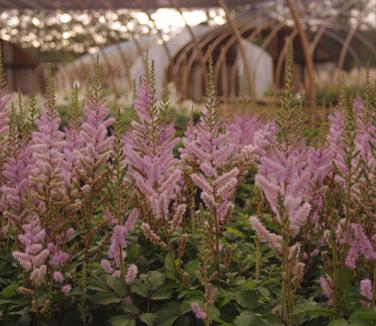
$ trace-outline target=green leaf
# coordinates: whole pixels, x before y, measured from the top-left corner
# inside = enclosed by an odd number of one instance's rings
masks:
[[[348,326],[350,325],[346,320],[341,318],[341,319],[332,320],[327,326]]]
[[[182,314],[180,310],[180,305],[176,302],[170,302],[166,304],[159,310],[158,311],[157,315],[156,325],[161,326],[171,326],[180,315]]]
[[[108,277],[107,279],[107,283],[110,288],[115,292],[117,296],[122,297],[126,296],[127,290],[126,286],[124,282],[121,278],[116,278]]]
[[[108,291],[108,287],[106,283],[99,277],[94,275],[93,277],[89,279],[88,286],[87,288],[92,290],[102,292],[106,292]]]
[[[257,305],[258,304],[257,299],[258,296],[256,290],[246,289],[244,290],[240,290],[240,291],[236,293],[235,298],[236,301],[243,307],[250,310],[254,309]]]
[[[138,257],[140,256],[140,249],[139,245],[133,244],[133,245],[128,247],[127,250],[127,260],[130,262],[136,262]]]
[[[16,295],[17,294],[17,290],[18,286],[17,284],[12,284],[4,288],[1,292],[1,297],[6,298],[10,298]]]
[[[245,311],[244,311],[236,318],[234,322],[234,326],[252,326],[254,322],[254,316],[251,312]]]
[[[136,322],[133,318],[128,315],[121,315],[119,316],[115,316],[110,319],[111,325],[112,326],[136,326]]]
[[[125,304],[122,306],[122,310],[125,312],[127,312],[133,314],[139,314],[140,312],[140,310],[133,304]]]
[[[149,326],[151,326],[153,325],[156,318],[156,315],[151,313],[145,313],[139,316],[140,320]]]
[[[374,309],[360,309],[352,313],[352,314],[349,319],[350,324],[356,326],[367,326],[376,325],[376,310]]]
[[[160,287],[164,282],[165,281],[165,277],[161,272],[157,271],[152,271],[147,274],[147,278],[149,287],[149,289],[153,291]]]
[[[302,301],[296,303],[294,307],[293,314],[294,320],[296,325],[298,325],[302,324],[307,321],[311,320],[318,317],[328,317],[332,314],[331,310],[322,307],[315,302],[311,299],[310,300]]]
[[[164,264],[164,268],[166,272],[166,276],[171,279],[175,279],[175,271],[173,263],[173,261],[170,255],[166,255]]]
[[[197,260],[191,260],[185,265],[184,270],[186,272],[189,274],[189,279],[191,283],[197,279],[197,275],[196,274],[199,269],[200,265],[199,261]]]
[[[238,238],[244,238],[244,234],[240,231],[237,229],[232,227],[228,227],[224,233],[224,235],[227,239],[232,240],[236,240]]]
[[[151,297],[152,300],[164,300],[168,299],[172,296],[173,292],[173,289],[165,287],[164,288],[160,288],[156,290]]]
[[[248,311],[244,311],[236,318],[234,322],[234,326],[274,326],[272,325],[278,326],[282,325],[281,323],[263,319],[259,316],[252,312]]]
[[[91,301],[96,304],[107,305],[116,303],[120,303],[122,300],[122,298],[116,297],[114,297],[114,294],[110,292],[100,292],[90,297]]]
[[[220,319],[220,316],[221,314],[217,307],[213,305],[210,305],[209,308],[209,315],[211,320],[219,322],[222,324],[223,322],[224,321]],[[191,310],[191,307],[190,308]]]
[[[140,280],[137,280],[132,284],[131,289],[132,293],[134,293],[142,297],[147,298],[148,298],[149,294],[149,290],[147,286],[139,279]]]

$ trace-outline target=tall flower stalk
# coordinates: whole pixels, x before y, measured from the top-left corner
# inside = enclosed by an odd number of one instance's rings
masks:
[[[90,251],[95,236],[98,232],[105,224],[105,219],[100,215],[96,214],[96,209],[101,207],[101,200],[108,181],[108,164],[112,154],[114,138],[109,135],[108,128],[112,126],[114,120],[110,115],[110,110],[105,106],[103,98],[101,82],[101,66],[97,64],[95,70],[95,75],[89,99],[84,109],[82,123],[80,124],[77,142],[77,148],[73,148],[73,152],[77,159],[74,169],[77,191],[80,202],[80,219],[75,220],[75,224],[79,232],[83,242],[84,251],[80,284],[81,298],[81,307],[82,321],[86,326],[87,320],[86,312],[87,308],[86,304],[87,276],[90,271],[91,261],[93,257]]]
[[[239,169],[235,166],[236,148],[231,141],[231,137],[226,128],[219,118],[218,105],[214,80],[214,71],[212,58],[210,54],[208,64],[209,82],[204,101],[204,107],[201,118],[197,125],[192,130],[192,134],[187,134],[184,140],[186,147],[180,151],[183,160],[190,161],[198,170],[192,169],[191,179],[194,183],[201,191],[200,197],[209,213],[208,218],[204,223],[206,236],[212,243],[212,254],[217,271],[219,272],[221,260],[220,255],[220,235],[224,226],[230,217],[234,206],[233,201],[233,196],[238,183]]]
[[[125,248],[128,244],[124,238],[128,233],[132,231],[134,227],[139,214],[137,209],[132,209],[125,222],[124,218],[127,214],[128,208],[128,201],[127,195],[130,191],[130,187],[124,181],[127,171],[126,159],[123,148],[122,136],[124,127],[123,126],[120,109],[117,105],[116,110],[116,116],[113,133],[114,137],[114,153],[112,159],[112,164],[109,169],[109,182],[107,188],[107,198],[108,206],[106,214],[110,228],[111,241],[108,253],[108,259],[103,259],[101,265],[106,272],[114,277],[121,277],[126,285],[131,285],[136,278],[138,270],[136,265],[132,264],[127,267],[124,262],[126,255]]]
[[[30,222],[23,225],[22,227],[23,233],[19,234],[18,238],[23,247],[23,251],[14,251],[13,256],[27,273],[29,274],[29,278],[32,284],[32,311],[36,314],[37,326],[41,325],[41,313],[38,301],[38,288],[46,282],[47,270],[47,261],[51,251],[44,247],[46,232],[40,225],[38,217],[33,217]],[[31,290],[23,292],[27,293]]]
[[[163,105],[159,106],[156,97],[156,92],[154,82],[154,68],[147,65],[141,86],[139,90],[138,98],[134,106],[137,116],[137,120],[132,122],[131,130],[124,136],[124,150],[128,167],[128,174],[125,182],[133,182],[138,191],[136,198],[137,206],[143,219],[142,229],[147,239],[168,252],[176,277],[182,277],[177,261],[173,241],[174,234],[182,224],[186,206],[182,198],[179,194],[182,180],[182,174],[178,164],[178,160],[174,158],[173,151],[179,140],[175,136],[175,129],[172,123],[167,122],[163,119],[164,115]]]
[[[301,108],[293,104],[292,85],[292,51],[290,46],[286,68],[285,83],[286,87],[282,106],[278,113],[277,124],[279,128],[278,133],[279,142],[272,144],[271,151],[260,159],[258,172],[255,179],[255,183],[262,191],[268,203],[276,225],[276,233],[269,232],[257,216],[250,217],[250,222],[258,238],[276,251],[282,262],[281,274],[282,282],[282,318],[287,325],[294,325],[292,315],[295,292],[300,285],[304,271],[304,265],[301,261],[301,245],[297,240],[297,236],[301,233],[310,213],[311,207],[309,203],[310,191],[308,184],[310,176],[310,171],[307,161],[307,150],[299,143],[296,129],[298,125],[292,125],[290,119],[294,116],[300,114]]]

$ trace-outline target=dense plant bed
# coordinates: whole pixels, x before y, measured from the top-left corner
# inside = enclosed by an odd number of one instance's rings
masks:
[[[75,90],[67,124],[63,128],[56,108],[53,78],[49,78],[43,109],[32,99],[26,108],[21,101],[8,110],[10,98],[2,82],[0,101],[1,192],[0,325],[240,325],[372,325],[376,323],[376,295],[375,180],[376,176],[375,143],[375,94],[367,83],[364,99],[342,96],[337,110],[322,127],[314,142],[307,140],[304,134],[307,125],[300,104],[291,92],[292,61],[291,54],[286,74],[286,86],[275,122],[265,123],[253,117],[239,116],[224,122],[218,112],[213,77],[213,67],[209,61],[209,84],[199,121],[190,121],[181,138],[177,135],[167,96],[157,101],[152,70],[147,68],[134,105],[133,120],[126,129],[120,106],[111,112],[104,102],[100,82],[100,67],[96,71],[90,96],[82,109]]]

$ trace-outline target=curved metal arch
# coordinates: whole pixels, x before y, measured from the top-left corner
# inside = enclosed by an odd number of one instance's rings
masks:
[[[279,57],[277,63],[275,75],[275,83],[277,86],[280,79],[283,63],[285,59],[286,53],[285,44],[284,48]],[[340,38],[340,36],[331,31],[325,31],[324,35],[325,35],[332,39],[336,41],[341,45],[343,41],[344,40]],[[351,48],[349,52],[358,63],[360,64],[360,60],[355,51]],[[293,32],[287,37],[289,37],[292,42],[296,36],[297,31],[296,30]]]
[[[191,27],[187,22],[183,14],[183,13],[178,6],[176,2],[176,0],[170,0],[170,2],[179,14],[183,20],[184,21],[184,25],[188,32],[191,37],[193,47],[192,51],[196,50],[196,54],[199,58],[201,64],[201,74],[204,78],[204,82],[206,86],[207,82],[207,78],[208,79],[206,66],[204,62],[203,57],[202,49],[200,46],[199,40]],[[175,60],[170,60],[170,66],[172,62],[172,71],[174,79],[176,77],[176,73],[178,70]],[[182,88],[184,96],[185,98],[186,96],[185,86],[183,85]],[[203,65],[205,69],[202,69]],[[185,79],[183,77],[183,83]]]
[[[214,68],[216,78],[217,77],[218,79],[219,73],[219,72],[222,68],[223,62],[228,52],[235,43],[237,41],[234,37],[230,37],[230,38],[221,48],[220,55],[218,59],[216,60]],[[252,24],[248,24],[241,29],[242,33],[246,32],[248,30],[254,26],[260,25],[257,23],[259,22],[252,22]],[[222,42],[225,38],[229,36],[229,34],[226,34],[225,37],[220,38],[219,42],[218,43],[214,45],[216,46]],[[265,23],[261,25],[260,26],[266,27]]]
[[[223,54],[221,52],[221,55],[216,62],[216,66],[215,67],[218,72],[222,67],[224,65],[223,61],[225,58],[229,49],[234,45],[235,41],[232,37],[225,45],[222,49],[224,49]],[[257,36],[266,28],[270,27],[273,24],[270,22],[264,22],[263,24],[259,24],[256,21],[255,24],[259,26],[246,38],[251,41]],[[233,69],[237,69],[237,66],[234,64],[231,69],[231,73]],[[252,81],[249,82],[252,84],[254,83],[254,78],[255,77],[251,76],[252,80]],[[247,26],[249,30],[249,28],[251,26]],[[238,60],[236,60],[237,62],[238,64]],[[238,59],[238,54],[237,57]]]
[[[186,71],[185,76],[183,73],[183,77],[182,81],[184,81],[189,73],[190,69],[187,69],[188,62],[187,61],[187,54],[191,51],[193,52],[190,56],[191,60],[190,66],[193,65],[193,62],[198,59],[196,57],[198,54],[203,52],[203,48],[207,45],[208,42],[214,39],[214,43],[217,35],[221,35],[221,30],[223,29],[219,29],[214,31],[210,31],[200,40],[198,44],[198,48],[190,44],[183,49],[178,55],[176,62],[177,70],[179,71],[183,61],[185,63],[183,67],[184,67],[183,71]],[[207,58],[207,53],[204,53],[201,62],[201,74],[204,66],[206,71],[205,59],[203,57]],[[185,90],[186,86],[183,86],[182,89],[185,97],[187,92]],[[227,29],[225,31],[227,34]]]
[[[221,48],[220,53],[223,53],[221,57],[221,54],[219,60],[216,61],[215,66],[215,73],[216,81],[217,81],[219,74],[220,71],[223,71],[223,54],[226,54],[229,50],[237,41],[236,37],[230,34],[232,34],[230,29],[227,29],[227,34],[223,33],[223,36],[220,41],[231,35],[230,39],[225,43],[225,45]],[[254,34],[256,35],[261,32],[264,28],[268,27],[269,23],[269,22],[265,21],[260,24],[260,22],[256,21],[245,21],[241,22],[243,26],[241,26],[239,30],[240,30],[242,35],[247,31],[255,26],[259,26]],[[205,57],[206,61],[207,60],[208,52],[206,52]],[[254,16],[258,16],[261,12],[257,12]],[[254,37],[252,35],[247,37],[247,39],[252,38]],[[222,51],[223,48],[226,51]],[[220,44],[220,42],[217,43]]]
[[[216,39],[217,42],[215,42],[215,47],[219,46],[220,43],[229,36],[231,37],[227,41],[224,46],[221,47],[220,53],[220,57],[216,60],[214,72],[215,78],[216,83],[218,83],[219,73],[220,71],[223,71],[223,59],[226,57],[227,53],[232,46],[237,42],[237,38],[233,35],[231,36],[231,34],[231,30],[227,28],[227,33],[222,33],[222,37]],[[246,22],[242,23],[244,24],[239,30],[241,31],[241,35],[247,31],[255,25],[257,26],[260,23],[256,21],[254,22]],[[265,23],[262,23],[263,28],[266,27],[267,22],[263,22]],[[206,61],[208,56],[208,52],[206,52],[205,57]],[[259,16],[258,12],[255,16]],[[253,82],[250,79],[249,83]],[[222,72],[222,76],[220,77],[223,77],[223,72]]]
[[[332,17],[323,25],[320,28],[315,35],[313,41],[311,42],[311,46],[312,56],[322,36],[329,27],[334,23],[335,23],[340,14],[344,12],[351,7],[356,0],[351,0],[344,3],[347,5],[342,7],[341,8],[337,13],[337,14]]]
[[[360,31],[356,31],[354,35],[354,38],[358,39],[361,43],[365,45],[372,53],[376,58],[376,47],[371,43],[362,35],[358,32]],[[343,27],[339,26],[337,28],[341,30],[347,30]]]
[[[368,8],[368,4],[360,13],[357,18],[356,24],[350,29],[345,39],[341,50],[337,67],[337,89],[339,90],[340,85],[341,81],[341,73],[346,57],[351,41],[354,36],[354,35],[361,24],[363,16]]]
[[[327,31],[323,34],[337,42],[338,44],[342,45],[344,41],[344,40],[341,36],[334,32],[334,31],[329,30]],[[360,57],[359,57],[354,49],[353,49],[350,45],[348,51],[353,58],[357,63],[359,67],[362,66]]]
[[[214,38],[214,43],[218,39],[217,35],[221,35],[218,37],[227,37],[230,33],[228,28],[222,27],[224,28],[218,28],[217,30],[211,31],[202,38],[199,43],[199,49],[196,53],[192,45],[187,46],[181,53],[180,51],[177,63],[178,69],[183,61],[183,59],[185,63],[183,67],[183,73],[182,84],[183,82],[182,90],[185,97],[186,97],[187,91],[189,74],[194,62],[197,61],[197,55],[202,52],[204,47],[207,46]],[[206,74],[206,61],[208,56],[208,52],[206,52],[201,60],[201,70],[200,72],[205,78]],[[187,62],[186,58],[189,51],[193,51],[190,56],[190,60]]]
[[[229,27],[232,31],[235,39],[238,44],[240,53],[243,59],[243,64],[245,68],[248,82],[250,89],[252,86],[251,73],[251,69],[248,62],[245,50],[244,45],[242,42],[242,36],[236,23],[232,18],[228,7],[225,1],[226,0],[217,0],[217,3],[221,6],[225,13],[225,14]]]
[[[190,25],[187,22],[182,12],[176,2],[176,0],[170,0],[170,3],[179,14],[182,19],[184,23],[184,25],[187,30],[196,49],[197,51],[197,48],[199,52],[201,52],[199,48],[199,42],[197,37]],[[173,57],[170,61],[169,65],[172,65],[172,69],[173,79],[175,80],[177,75],[177,71],[174,58]]]
[[[266,22],[266,25],[265,23],[261,26],[252,32],[247,38],[247,40],[252,41],[253,41],[255,37],[259,35],[263,30],[265,28],[272,24],[272,22]],[[232,85],[235,89],[236,77],[237,65],[239,61],[239,57],[237,55],[235,62],[236,60],[236,64],[233,65],[231,72],[231,77]]]
[[[186,79],[189,75],[190,70],[193,63],[196,59],[197,54],[194,50],[192,44],[189,44],[178,54],[176,62],[178,72],[183,61],[184,62],[185,74],[183,74],[182,82],[183,81],[187,83]],[[223,38],[227,37],[230,33],[226,25],[221,28],[219,28],[213,31],[209,31],[200,41],[199,45],[201,52],[205,46],[207,46],[214,38],[214,43],[218,35],[223,36]],[[251,16],[255,16],[259,15],[262,11],[266,11],[268,9],[264,8],[258,11]],[[189,62],[187,62],[187,52],[192,51]],[[207,60],[208,53],[207,50],[204,56],[203,61]],[[247,20],[240,23],[247,25]],[[186,92],[185,90],[184,96],[186,96]],[[182,89],[186,88],[185,85]],[[206,65],[204,64],[205,67],[206,70]]]

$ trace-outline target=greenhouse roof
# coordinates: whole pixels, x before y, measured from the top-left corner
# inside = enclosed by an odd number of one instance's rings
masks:
[[[218,1],[214,0],[129,0],[126,1],[122,0],[0,0],[0,9],[4,10],[9,9],[20,9],[43,10],[81,10],[85,9],[89,10],[110,9],[150,9],[165,8],[177,6],[181,8],[193,8],[214,7],[218,6]],[[252,2],[256,2],[258,1],[236,0],[227,0],[227,6],[235,6],[248,4]]]

